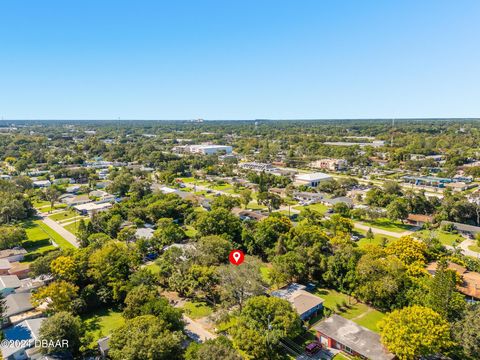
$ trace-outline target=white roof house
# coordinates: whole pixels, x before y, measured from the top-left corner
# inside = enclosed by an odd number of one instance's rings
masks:
[[[333,178],[329,175],[324,173],[318,172],[315,173],[299,174],[295,177],[296,182],[300,185],[305,185],[309,186],[314,187],[318,186],[319,183],[323,181],[328,181],[332,179]]]
[[[92,214],[93,212],[97,212],[105,210],[113,206],[112,205],[111,203],[99,203],[101,204],[93,203],[85,203],[87,204],[83,204],[75,206],[74,205],[74,209],[81,213],[85,213]]]

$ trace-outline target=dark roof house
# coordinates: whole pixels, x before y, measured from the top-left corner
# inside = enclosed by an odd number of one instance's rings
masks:
[[[335,314],[314,326],[317,333],[318,340],[326,347],[342,350],[348,354],[372,360],[391,360],[395,358],[394,354],[388,352],[381,343],[380,339],[380,335],[359,325],[352,321],[344,318]]]

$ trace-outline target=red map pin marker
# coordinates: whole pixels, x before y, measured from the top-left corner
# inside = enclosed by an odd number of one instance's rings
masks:
[[[240,250],[234,250],[230,252],[229,257],[229,261],[234,265],[240,265],[244,260],[244,253]]]

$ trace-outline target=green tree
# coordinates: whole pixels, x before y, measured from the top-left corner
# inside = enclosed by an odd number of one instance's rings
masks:
[[[301,320],[296,312],[288,301],[274,297],[258,296],[247,300],[241,312],[236,325],[231,329],[231,333],[235,346],[246,353],[253,358],[258,359],[270,358],[273,348],[274,350],[278,345],[281,338],[293,338],[297,336],[301,333]]]
[[[73,302],[78,296],[78,287],[65,281],[61,280],[50,283],[48,286],[40,288],[37,292],[32,295],[32,300],[34,304],[38,306],[47,301],[48,301],[48,310],[52,312],[61,312],[65,311],[70,312],[74,310],[74,306]]]
[[[184,325],[182,318],[182,311],[173,307],[169,304],[168,300],[160,296],[156,288],[141,285],[132,289],[127,295],[124,304],[123,316],[127,319],[132,319],[139,316],[148,315],[153,315],[167,324],[169,324],[169,329],[174,330],[182,330]]]
[[[241,191],[240,192],[240,201],[245,209],[252,200],[252,191],[249,189],[245,189]]]
[[[423,304],[429,307],[450,321],[453,321],[462,317],[466,307],[464,296],[457,292],[456,288],[457,280],[457,273],[454,271],[447,268],[446,262],[440,261],[434,277],[431,278],[429,284],[426,296],[422,296]]]
[[[408,216],[408,205],[407,201],[403,198],[398,198],[389,203],[387,207],[386,208],[388,218],[393,221],[400,220],[403,222]]]
[[[151,245],[158,251],[162,250],[166,246],[170,245],[174,243],[178,243],[185,239],[186,235],[182,228],[176,223],[172,219],[166,218],[162,218],[157,221],[157,228],[154,233],[150,241]]]
[[[27,235],[25,229],[17,226],[0,226],[0,250],[7,249],[17,246],[21,245],[22,241],[27,240]]]
[[[480,306],[476,304],[468,307],[463,318],[454,323],[453,326],[452,333],[455,340],[461,345],[463,352],[464,358],[475,359],[480,358]]]
[[[355,291],[358,296],[361,300],[372,304],[376,307],[382,309],[390,309],[402,303],[403,299],[402,294],[405,292],[407,279],[405,267],[401,261],[394,256],[386,256],[381,249],[376,252],[369,252],[361,257],[357,265],[356,272],[356,278],[357,284]]]
[[[52,316],[47,318],[43,321],[39,331],[39,336],[41,341],[47,341],[47,344],[51,342],[54,344],[67,340],[67,346],[65,347],[51,346],[41,347],[41,351],[46,354],[53,353],[68,353],[75,356],[79,354],[79,349],[83,332],[82,324],[80,318],[64,311],[56,313]]]
[[[274,210],[275,210],[279,209],[283,202],[282,198],[278,195],[270,192],[260,192],[257,197],[257,199],[258,203],[267,206],[269,213],[270,213]]]
[[[200,215],[195,226],[201,236],[215,235],[219,235],[229,240],[239,242],[241,235],[241,220],[228,210],[223,208],[219,208],[209,212],[205,212]]]
[[[212,209],[222,208],[226,209],[230,211],[235,207],[239,206],[240,202],[238,198],[230,196],[224,195],[219,195],[221,196],[216,196],[213,200],[211,204]]]
[[[265,285],[260,272],[260,261],[252,257],[247,257],[241,266],[235,266],[227,265],[220,267],[218,271],[219,279],[219,284],[221,288],[221,295],[226,304],[233,305],[238,305],[240,310],[242,310],[244,302],[250,297],[260,295],[264,292],[264,287]]]
[[[452,342],[450,336],[450,330],[448,322],[432,309],[414,305],[416,306],[407,307],[400,310],[396,310],[387,315],[379,324],[381,331],[381,340],[388,350],[393,353],[401,360],[408,360],[417,358],[421,356],[427,356],[436,354],[452,346]]]
[[[113,331],[109,344],[109,356],[114,360],[173,360],[182,358],[182,344],[184,337],[180,331],[171,331],[168,324],[152,315],[143,315],[126,321],[124,325]]]
[[[270,278],[277,286],[284,285],[291,282],[295,282],[301,280],[306,274],[306,262],[304,257],[298,252],[294,251],[290,251],[283,255],[275,256],[272,261],[272,268],[270,274]]]
[[[185,360],[242,360],[242,358],[234,348],[230,340],[223,336],[217,338],[212,340],[208,340],[201,344],[194,342],[191,343],[188,347],[185,354]]]
[[[196,242],[195,248],[190,254],[193,259],[195,263],[206,266],[210,266],[223,264],[228,262],[229,253],[234,249],[231,242],[219,236],[215,235],[201,237],[197,243]]]
[[[61,196],[61,192],[54,186],[52,184],[52,186],[46,189],[45,189],[43,194],[45,199],[50,202],[50,211],[53,210],[55,202],[57,202],[60,196]]]
[[[131,273],[135,270],[139,263],[139,259],[138,254],[134,246],[128,246],[124,243],[117,241],[109,241],[99,249],[93,252],[89,259],[89,264],[88,275],[101,287],[108,290],[108,295],[115,301],[123,300],[128,283],[127,281]]]

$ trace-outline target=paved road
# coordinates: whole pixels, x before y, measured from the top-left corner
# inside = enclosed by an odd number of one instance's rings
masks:
[[[68,231],[63,227],[53,220],[49,218],[44,214],[40,214],[43,223],[54,230],[56,232],[75,247],[77,248],[79,247],[79,243],[77,241],[76,236]]]

